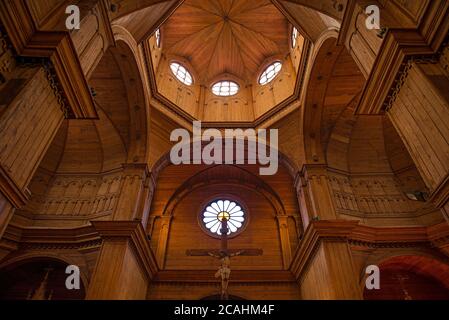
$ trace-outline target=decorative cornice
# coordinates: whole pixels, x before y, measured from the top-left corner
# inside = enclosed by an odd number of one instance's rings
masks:
[[[344,242],[352,246],[371,248],[399,248],[422,247],[428,248],[445,246],[449,244],[449,226],[446,222],[430,227],[392,227],[378,228],[360,225],[358,221],[336,220],[331,221],[312,221],[308,227],[295,254],[290,267],[290,271],[294,274],[297,280],[301,281],[302,277],[308,266],[312,261],[321,243],[325,241]]]
[[[25,1],[0,1],[0,16],[16,54],[23,57],[45,58],[51,63],[52,67],[50,68],[56,76],[52,81],[58,81],[58,85],[69,107],[70,105],[71,112],[66,112],[69,117],[80,119],[97,119],[98,117],[90,90],[86,80],[75,48],[72,42],[69,32],[58,32],[42,31],[38,30],[34,22],[27,4]]]
[[[30,192],[26,189],[22,190],[10,176],[5,168],[0,164],[0,191],[8,200],[15,208],[19,208],[23,207],[27,203],[31,196]]]
[[[428,56],[431,59],[435,59],[435,55],[439,54],[449,30],[449,3],[446,1],[430,1],[425,14],[418,27],[414,29],[389,29],[383,42],[379,53],[373,66],[371,74],[364,88],[360,102],[356,110],[356,114],[382,114],[393,102],[404,79],[404,68],[410,63],[410,59],[421,59]]]
[[[9,247],[17,249],[47,250],[64,249],[74,249],[78,250],[88,248],[99,248],[101,245],[101,239],[98,234],[92,226],[86,226],[77,228],[69,229],[41,228],[28,228],[12,224],[10,224],[7,228],[1,241],[1,246],[4,247],[6,243]]]
[[[141,222],[139,221],[91,221],[93,226],[103,240],[104,241],[122,239],[130,241],[134,250],[138,261],[150,280],[154,278],[158,271],[157,261],[150,247],[149,242]]]
[[[196,284],[204,284],[219,283],[219,280],[214,278],[215,270],[166,270],[164,271],[160,271],[154,279],[154,284],[162,283],[167,284],[171,283]],[[263,284],[270,283],[294,283],[295,279],[290,271],[276,270],[233,270],[230,282],[235,283],[253,283],[251,284],[259,283]]]

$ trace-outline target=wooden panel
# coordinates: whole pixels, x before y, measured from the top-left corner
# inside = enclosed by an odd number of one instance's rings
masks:
[[[100,299],[112,299],[116,300],[133,299],[144,299],[148,284],[147,279],[137,261],[131,245],[126,239],[122,241],[108,241],[103,244],[91,282],[88,289],[87,299],[95,300]]]
[[[166,269],[216,269],[219,263],[216,259],[209,257],[188,257],[185,252],[189,249],[199,248],[219,248],[221,241],[212,239],[201,230],[197,222],[201,209],[201,203],[211,196],[229,193],[237,195],[249,209],[249,224],[245,231],[238,237],[230,241],[229,248],[260,248],[264,250],[263,256],[257,257],[236,257],[232,262],[233,269],[270,270],[282,269],[282,258],[280,252],[280,242],[277,227],[277,222],[274,217],[275,213],[265,198],[251,191],[233,186],[232,191],[226,186],[215,186],[212,191],[210,187],[193,192],[180,202],[174,211],[169,237],[166,262]]]
[[[61,110],[56,97],[48,81],[44,70],[41,68],[27,71],[31,72],[30,79],[26,86],[21,92],[11,103],[8,107],[0,120],[0,151],[0,164],[8,173],[15,182],[19,188],[24,188],[28,184],[61,124],[63,119],[63,114]]]
[[[354,268],[350,251],[347,243],[327,242],[322,242],[300,285],[301,295],[302,299],[313,300],[323,300],[335,299],[342,300],[349,299],[354,300],[361,299],[361,293],[358,284],[357,274]]]
[[[438,66],[428,65],[418,65],[414,64],[410,70],[409,75],[402,88],[396,101],[388,114],[405,143],[421,174],[428,187],[433,191],[444,180],[449,171],[449,155],[446,151],[449,150],[449,122],[448,101],[443,94],[440,93],[438,86],[449,85],[449,81],[445,78],[434,74],[439,71]],[[436,86],[433,80],[441,82]]]
[[[274,106],[282,102],[294,93],[296,81],[296,73],[290,59],[288,58],[284,60],[282,69],[280,73],[273,81],[266,85],[262,86],[258,83],[258,79],[253,83],[254,111],[254,115],[256,119],[268,111]]]
[[[300,300],[298,286],[296,283],[287,284],[281,283],[282,284],[263,283],[259,284],[235,283],[231,281],[229,288],[229,292],[231,296],[235,296],[247,300]],[[203,284],[178,284],[174,285],[171,283],[155,283],[150,286],[147,297],[149,300],[164,300],[168,299],[181,300],[199,300],[211,296],[217,295],[220,289],[218,284],[211,284],[207,285]]]
[[[276,211],[263,195],[259,193],[230,182],[224,185],[219,184],[220,179],[238,179],[240,170],[236,168],[228,172],[223,165],[223,169],[216,167],[209,175],[214,184],[191,192],[177,204],[173,212],[173,217],[169,231],[165,265],[167,269],[214,270],[218,262],[212,258],[206,257],[189,257],[184,253],[188,249],[202,248],[206,246],[212,248],[220,246],[219,241],[211,238],[200,229],[197,218],[201,210],[201,204],[206,198],[222,194],[233,194],[247,206],[251,216],[248,228],[241,235],[230,241],[230,247],[236,247],[247,246],[264,249],[264,255],[256,258],[238,257],[233,264],[237,269],[258,270],[283,269],[278,227],[278,223],[275,217]],[[152,248],[156,253],[161,242],[161,231],[162,225],[158,217],[163,213],[168,201],[183,182],[207,168],[203,166],[170,166],[163,171],[159,178],[155,193],[151,211],[154,222],[149,227]],[[291,244],[296,244],[301,228],[297,202],[292,185],[292,181],[287,172],[281,167],[277,175],[264,177],[264,181],[280,194],[286,214],[296,219],[289,222],[289,235],[292,239]],[[258,168],[254,166],[241,166],[254,174],[258,175]],[[221,172],[227,172],[225,176],[216,175]]]
[[[44,0],[38,1],[30,0],[26,0],[27,5],[29,6],[34,19],[38,27],[42,26],[46,22],[45,20],[50,17],[50,15],[62,5],[67,1],[63,0]]]

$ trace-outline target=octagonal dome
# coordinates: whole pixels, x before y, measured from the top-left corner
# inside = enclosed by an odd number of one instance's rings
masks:
[[[158,31],[148,41],[151,55],[148,59],[152,68],[152,80],[153,92],[164,105],[185,118],[200,120],[215,124],[240,123],[253,123],[267,117],[273,110],[287,107],[298,91],[298,75],[306,41],[299,33],[295,47],[291,46],[293,28],[281,12],[268,0],[212,0],[208,1],[196,0],[186,0],[165,22]],[[214,86],[221,82],[237,84],[238,93],[230,95],[217,95]],[[280,72],[268,83],[260,83],[261,74],[274,63],[281,63]],[[173,74],[173,65],[181,65],[194,80],[186,82],[181,80],[178,74]]]

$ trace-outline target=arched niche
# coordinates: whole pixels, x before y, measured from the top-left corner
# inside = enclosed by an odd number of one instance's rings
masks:
[[[0,271],[0,298],[3,300],[84,300],[86,293],[86,285],[84,276],[80,274],[80,289],[70,290],[66,288],[66,280],[69,275],[65,273],[68,263],[57,258],[42,256],[34,256],[36,257],[20,260],[11,260],[1,266]]]
[[[441,260],[427,256],[420,256],[411,254],[409,255],[403,255],[393,256],[385,259],[379,263],[380,275],[380,290],[372,290],[364,289],[364,300],[445,300],[449,299],[449,265]]]

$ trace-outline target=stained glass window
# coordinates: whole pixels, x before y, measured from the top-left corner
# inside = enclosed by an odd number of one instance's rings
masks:
[[[202,214],[201,218],[204,225],[210,232],[217,235],[221,235],[221,221],[226,217],[228,224],[228,235],[235,233],[242,227],[246,219],[246,215],[242,207],[237,203],[233,201],[229,200],[216,200],[209,204],[206,208]]]

